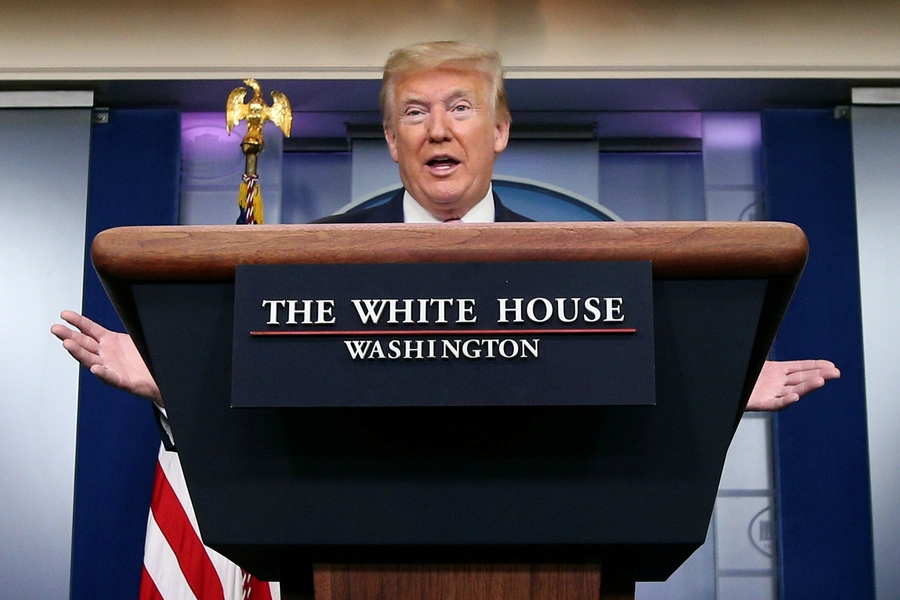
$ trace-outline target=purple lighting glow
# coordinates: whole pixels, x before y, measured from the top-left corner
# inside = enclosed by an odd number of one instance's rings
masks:
[[[761,123],[759,113],[703,113],[703,132],[704,148],[734,149],[739,148],[756,148],[761,147]]]

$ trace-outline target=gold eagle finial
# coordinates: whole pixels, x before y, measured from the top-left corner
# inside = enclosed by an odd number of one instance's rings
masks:
[[[244,103],[247,91],[244,87],[235,88],[229,95],[226,105],[226,127],[228,134],[242,120],[247,120],[247,132],[242,141],[241,147],[245,157],[245,170],[239,192],[238,203],[241,212],[237,220],[237,224],[263,224],[263,210],[261,193],[258,183],[257,165],[259,154],[263,149],[263,126],[267,120],[272,121],[286,136],[290,136],[292,120],[292,110],[286,95],[274,90],[271,94],[273,102],[272,106],[266,106],[259,83],[251,78],[243,81],[255,92],[248,103]]]
[[[260,86],[255,79],[249,78],[243,82],[253,90],[253,95],[248,103],[243,103],[247,93],[246,88],[238,87],[231,92],[228,98],[226,108],[226,128],[229,134],[236,125],[242,120],[246,120],[248,129],[243,141],[244,145],[256,146],[261,150],[263,143],[263,124],[268,120],[273,122],[289,138],[292,122],[292,112],[290,103],[283,93],[276,91],[271,92],[273,103],[270,107],[266,105]]]

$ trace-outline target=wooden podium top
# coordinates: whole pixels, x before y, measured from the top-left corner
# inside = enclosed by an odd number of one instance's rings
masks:
[[[600,223],[509,223],[452,225],[368,224],[130,227],[110,229],[99,234],[92,244],[92,258],[99,275],[108,282],[211,281],[231,281],[237,264],[381,263],[443,262],[580,261],[652,261],[655,278],[797,278],[802,271],[808,254],[808,243],[801,229],[792,224],[767,222],[608,222]]]
[[[383,561],[406,563],[585,563],[576,578],[587,592],[570,598],[614,597],[609,593],[597,594],[601,558],[606,590],[620,559],[631,596],[635,579],[659,580],[669,576],[704,540],[724,459],[734,428],[806,261],[809,244],[799,227],[782,223],[641,222],[637,223],[515,223],[444,225],[290,225],[115,228],[99,234],[92,245],[93,264],[163,391],[205,542],[251,570],[269,574],[287,565]],[[238,264],[297,264],[525,262],[543,261],[653,261],[656,405],[652,407],[604,406],[587,411],[556,407],[538,412],[476,407],[477,412],[415,407],[384,411],[343,408],[320,410],[232,409],[234,274]],[[334,569],[317,571],[317,595],[334,600],[350,598],[360,574]],[[565,597],[555,592],[572,569],[540,573],[515,568],[507,579],[552,591],[538,599]],[[407,574],[390,571],[373,588],[388,589]],[[479,589],[493,581],[507,581],[493,569],[477,579]],[[454,570],[468,582],[473,567]],[[419,579],[438,577],[428,570]]]

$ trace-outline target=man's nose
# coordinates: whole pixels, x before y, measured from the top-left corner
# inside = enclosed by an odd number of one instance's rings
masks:
[[[452,138],[452,126],[450,120],[450,115],[448,111],[444,110],[437,110],[432,112],[429,122],[428,133],[429,139],[434,142],[440,142],[447,141]]]

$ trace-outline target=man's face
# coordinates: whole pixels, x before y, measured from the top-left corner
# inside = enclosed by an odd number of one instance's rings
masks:
[[[504,150],[508,142],[509,122],[495,123],[487,77],[481,73],[459,67],[442,66],[433,70],[407,74],[398,78],[395,84],[389,124],[384,131],[392,158],[399,166],[401,181],[408,192],[427,210],[439,219],[460,218],[486,195],[491,179],[496,154]]]

